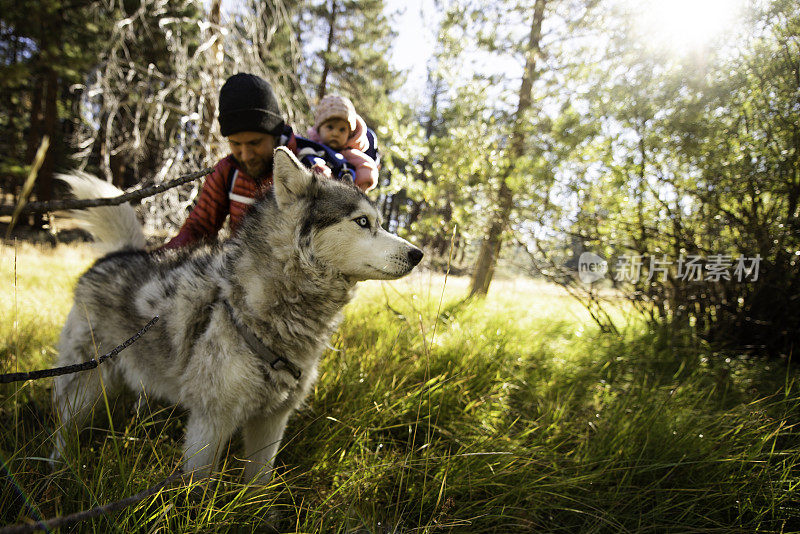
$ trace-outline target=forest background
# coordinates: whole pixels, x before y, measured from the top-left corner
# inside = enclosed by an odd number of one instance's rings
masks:
[[[0,185],[9,214],[44,136],[50,140],[32,197],[44,201],[54,196],[53,173],[77,167],[92,171],[122,187],[162,182],[211,164],[228,151],[215,120],[218,89],[227,76],[240,71],[259,73],[272,83],[296,132],[305,133],[315,101],[333,91],[349,96],[378,136],[383,150],[380,184],[374,193],[388,227],[424,246],[432,267],[472,275],[470,294],[486,294],[498,263],[510,273],[532,273],[560,283],[584,300],[605,329],[616,329],[601,307],[597,287],[612,284],[654,320],[687,327],[714,343],[787,359],[800,332],[800,262],[798,153],[800,149],[798,7],[788,0],[662,4],[606,0],[558,0],[479,2],[459,1],[426,3],[426,20],[417,37],[431,49],[395,47],[402,11],[382,0],[230,3],[156,0],[84,2],[41,1],[38,8],[3,0],[0,29]],[[202,181],[144,201],[143,212],[150,231],[172,235],[183,221]],[[586,251],[607,262],[608,274],[599,285],[582,284],[574,277],[580,255]],[[412,63],[423,61],[425,82],[404,86],[407,74],[391,65]],[[42,227],[48,223],[42,215],[23,218],[19,223]],[[403,27],[405,45],[414,40],[414,31]]]

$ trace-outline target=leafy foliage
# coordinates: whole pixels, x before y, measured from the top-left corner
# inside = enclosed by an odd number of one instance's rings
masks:
[[[579,153],[586,160],[583,170],[562,165],[561,180],[572,205],[570,233],[579,243],[578,252],[589,249],[608,258],[619,287],[656,321],[668,321],[694,328],[696,332],[719,348],[756,351],[776,357],[788,357],[796,344],[800,317],[791,303],[800,293],[797,283],[798,265],[797,199],[800,192],[797,122],[786,118],[796,114],[798,65],[786,53],[798,44],[798,10],[775,3],[769,9],[751,12],[752,46],[733,55],[721,50],[701,63],[654,57],[623,34],[611,42],[598,71],[587,71],[589,82],[599,89],[585,98],[592,112],[581,121],[596,121],[595,134]],[[625,280],[614,258],[641,257],[644,263],[641,278]],[[701,281],[680,272],[679,262],[693,256],[701,259]],[[735,272],[738,257],[758,259],[759,273],[751,272],[744,280]],[[709,276],[715,259],[727,265],[727,273],[719,279]],[[653,260],[665,258],[675,263],[664,277]],[[622,73],[609,83],[605,77],[607,71]]]

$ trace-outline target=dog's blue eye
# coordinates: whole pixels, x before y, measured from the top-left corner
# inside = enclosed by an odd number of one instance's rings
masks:
[[[367,217],[366,216],[363,216],[359,217],[354,219],[354,220],[360,227],[364,228],[368,228],[369,226],[369,221]]]

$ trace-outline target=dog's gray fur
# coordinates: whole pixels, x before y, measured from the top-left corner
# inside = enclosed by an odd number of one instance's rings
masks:
[[[247,480],[268,481],[288,417],[302,402],[317,378],[317,365],[328,339],[339,323],[343,306],[350,300],[355,283],[365,279],[396,279],[410,272],[422,257],[421,250],[380,228],[379,214],[372,203],[355,186],[318,178],[304,169],[289,151],[280,147],[275,154],[273,193],[255,205],[236,237],[221,245],[184,251],[144,252],[142,233],[129,205],[87,210],[85,217],[96,232],[114,251],[98,260],[79,280],[75,290],[75,301],[62,332],[59,347],[59,366],[79,362],[115,347],[157,314],[161,320],[143,337],[115,359],[92,371],[57,377],[53,394],[62,425],[56,437],[56,458],[63,447],[65,426],[82,424],[105,388],[110,392],[123,385],[185,407],[189,412],[184,448],[184,471],[205,475],[215,469],[222,446],[239,427],[243,430]],[[61,177],[78,197],[115,196],[120,191],[93,177],[73,175]],[[250,330],[266,347],[295,365],[302,373],[298,381],[289,370],[271,367],[245,340],[240,326]]]

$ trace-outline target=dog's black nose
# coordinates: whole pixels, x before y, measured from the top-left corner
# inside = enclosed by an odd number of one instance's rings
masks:
[[[424,254],[419,248],[413,248],[409,251],[408,256],[409,260],[412,266],[416,266],[421,260]]]

